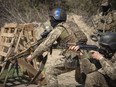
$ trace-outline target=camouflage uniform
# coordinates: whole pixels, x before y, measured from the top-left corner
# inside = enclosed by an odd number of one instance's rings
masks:
[[[85,87],[116,87],[116,52],[113,57],[109,60],[105,58],[104,58],[100,60],[100,65],[101,63],[102,68],[99,69],[92,63],[86,58],[84,58],[80,59],[81,74],[82,73],[86,74],[86,76]]]
[[[105,31],[103,32],[108,31],[116,31],[116,12],[111,11],[106,15],[102,16],[102,14],[101,12],[98,16],[97,14],[93,20],[95,26],[95,30],[96,29],[99,31]]]
[[[34,35],[36,40],[39,40],[41,38],[41,34],[46,30],[51,29],[52,30],[53,29],[50,25],[50,23],[48,19],[45,23],[33,23],[35,24]]]
[[[49,34],[45,41],[40,44],[37,48],[32,55],[32,58],[34,58],[40,55],[49,48],[50,48],[52,44],[56,41],[58,42],[60,47],[64,46],[62,44],[62,43],[66,43],[69,42],[74,43],[80,40],[88,41],[87,40],[87,39],[85,35],[78,27],[74,22],[70,21],[67,22],[58,24]],[[76,69],[74,68],[78,66],[77,65],[78,59],[76,62],[76,59],[74,59],[76,55],[77,54],[70,51],[66,50],[62,52],[62,54],[64,57],[59,59],[59,60],[56,61],[55,65],[54,65],[49,68],[48,67],[46,71],[47,87],[58,87],[58,84],[57,75],[59,75],[59,74],[67,72],[73,69]]]
[[[94,20],[95,28],[96,29],[99,31],[103,32],[108,31],[116,31],[116,13],[115,12],[111,10],[111,5],[110,0],[102,0],[101,4],[102,12],[100,14],[96,15],[94,19],[92,20]]]

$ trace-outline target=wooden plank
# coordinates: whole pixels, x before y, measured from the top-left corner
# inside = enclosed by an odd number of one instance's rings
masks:
[[[14,44],[14,41],[16,36],[15,36],[17,32],[17,27],[16,29],[15,27],[14,36],[11,41],[11,44]],[[10,55],[11,54],[9,54],[12,49],[12,47],[9,48],[7,53]]]
[[[4,27],[5,28],[16,28],[17,26],[17,24],[15,23],[7,23],[9,24],[5,24]]]
[[[35,76],[37,74],[37,70],[30,64],[29,64],[25,61],[22,59],[18,59],[19,66],[20,64],[22,66],[33,75]],[[41,79],[43,75],[41,73],[40,76],[37,78]]]
[[[0,51],[0,55],[6,57],[7,55],[7,53]]]
[[[24,29],[24,24],[18,24],[17,28],[20,29]]]
[[[32,31],[34,27],[34,25],[30,23],[23,24],[25,25],[25,30],[28,31]]]
[[[19,45],[20,39],[23,33],[23,30],[22,30],[19,35],[15,48],[14,52],[17,52],[18,51],[18,47]]]
[[[11,43],[5,43],[1,42],[0,46],[4,46],[9,47],[11,46]]]
[[[14,37],[14,34],[12,33],[1,33],[1,36],[8,37]]]

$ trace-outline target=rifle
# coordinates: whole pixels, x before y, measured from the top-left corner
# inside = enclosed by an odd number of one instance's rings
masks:
[[[64,43],[64,45],[62,45],[64,49],[70,48],[68,47],[71,46],[79,46],[80,49],[78,50],[87,50],[88,51],[93,50],[98,51],[103,54],[105,53],[105,50],[102,49],[95,45],[89,45],[82,41],[78,41],[80,42],[72,43]]]
[[[111,8],[110,8],[106,11],[108,12],[104,12],[102,13],[102,17],[104,17],[105,21],[104,19],[103,25],[103,29],[102,30],[104,31],[101,31],[97,29],[96,30],[95,24],[93,20],[94,19],[91,19],[94,29],[94,30],[97,32],[91,35],[90,36],[91,39],[96,42],[97,41],[100,39],[98,38],[102,36],[101,35],[105,33],[107,31],[106,28],[108,17],[108,15],[107,15],[111,10]],[[100,19],[97,21],[100,22],[102,20]],[[99,12],[98,15],[100,14]]]
[[[94,19],[91,19],[93,27],[94,27],[95,32],[91,35],[90,34],[90,39],[96,42],[97,42],[100,36],[101,36],[99,31],[96,29],[95,24],[93,20]]]
[[[41,33],[41,38],[34,43],[29,47],[23,51],[9,58],[1,63],[0,64],[1,64],[8,61],[13,60],[15,60],[19,58],[27,56],[31,54],[31,52],[33,52],[36,47],[36,46],[40,45],[47,36],[52,30],[53,29],[45,29],[44,32]]]
[[[44,38],[41,38],[38,40],[29,47],[23,51],[13,56],[2,62],[1,63],[1,64],[5,62],[10,61],[17,60],[19,58],[24,57],[30,55],[31,52],[34,51],[35,47],[42,43],[43,39]]]
[[[77,46],[78,45],[81,50],[85,50],[89,51],[92,50],[96,50],[96,51],[100,48],[95,45],[93,45],[81,44],[69,43],[67,43],[69,47],[70,46],[72,45]]]
[[[47,36],[52,30],[53,29],[47,29],[49,30],[45,29],[43,33],[41,34],[41,38],[34,43],[29,47],[23,51],[7,59],[1,63],[0,64],[5,63],[3,62],[11,61],[19,59],[17,58],[25,57],[31,54],[31,52],[33,52],[36,48],[38,46],[42,43]],[[41,61],[39,69],[37,73],[34,77],[27,85],[31,85],[29,84],[36,80],[36,78],[40,75],[44,68],[45,64],[47,60],[47,54],[44,58],[43,55],[41,59],[40,60],[40,63]]]

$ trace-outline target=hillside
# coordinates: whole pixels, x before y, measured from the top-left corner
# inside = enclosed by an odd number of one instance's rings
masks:
[[[89,35],[93,33],[94,28],[93,28],[91,19],[93,16],[94,15],[98,14],[98,13],[100,9],[100,4],[101,0],[0,0],[0,27],[4,26],[5,23],[9,23],[13,22],[18,23],[35,23],[39,26],[35,28],[38,28],[35,30],[38,30],[37,34],[38,36],[38,31],[40,34],[41,27],[40,25],[46,21],[48,20],[50,10],[51,10],[56,7],[60,7],[65,9],[67,12],[70,20],[71,19],[75,21],[75,22],[78,26],[85,34],[88,38],[91,37]],[[75,81],[74,77],[75,72],[73,71],[67,73],[59,75],[58,78],[59,82],[61,86],[62,87],[66,87],[63,85],[67,85],[67,87],[76,87],[74,86],[78,84]],[[61,50],[55,49],[53,49],[53,54],[51,55],[49,55],[49,57],[45,66],[45,68],[48,68],[54,64],[56,60],[60,58],[59,53],[60,55]],[[112,0],[112,9],[115,10],[116,10],[116,0]],[[93,40],[88,39],[88,43],[95,44],[97,44],[96,43],[92,41]],[[25,85],[21,83],[21,86],[15,86],[18,87],[25,87]],[[37,87],[37,85],[35,86],[31,86],[33,87]],[[29,87],[31,87],[30,85]],[[67,78],[69,79],[66,79]]]
[[[9,23],[10,22],[25,23],[29,22],[27,23],[34,22],[41,22],[46,21],[46,17],[47,19],[49,15],[48,15],[50,10],[56,7],[61,7],[65,9],[69,12],[71,12],[75,13],[79,15],[83,15],[84,18],[90,17],[92,15],[96,14],[99,8],[100,8],[100,4],[101,0],[0,0],[0,26],[1,26],[5,25],[3,24],[7,22]],[[116,0],[112,0],[112,9],[116,9]]]

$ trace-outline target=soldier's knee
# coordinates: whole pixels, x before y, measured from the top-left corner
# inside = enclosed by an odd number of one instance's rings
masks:
[[[94,79],[92,78],[94,78],[92,74],[87,74],[86,79],[86,81],[90,81]]]
[[[99,72],[92,72],[94,73],[87,74],[86,81],[86,83],[93,83],[98,82],[98,79],[99,81],[102,76]]]
[[[93,81],[97,79],[98,73],[96,72],[92,72],[94,73],[87,74],[86,81],[88,80],[89,81]]]
[[[95,83],[93,75],[93,73],[91,73],[86,76],[85,87],[93,87],[93,86]]]

